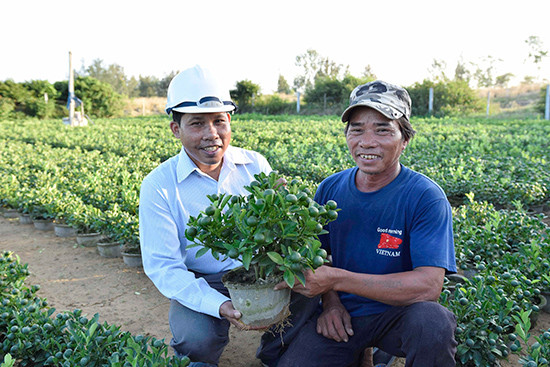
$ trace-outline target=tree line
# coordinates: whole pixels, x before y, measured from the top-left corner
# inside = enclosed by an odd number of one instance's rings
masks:
[[[300,72],[290,84],[282,74],[278,76],[277,91],[272,94],[262,94],[259,85],[247,79],[236,82],[234,89],[230,90],[231,97],[236,101],[240,112],[254,112],[268,114],[291,114],[297,112],[296,94],[300,94],[300,114],[339,114],[347,105],[350,93],[355,86],[377,79],[370,65],[366,65],[360,76],[351,75],[349,65],[340,64],[310,48],[304,53],[296,56],[295,63]],[[412,114],[418,116],[433,115],[437,116],[478,113],[484,110],[484,102],[473,88],[506,87],[515,74],[508,72],[496,76],[497,64],[503,60],[489,56],[477,63],[459,60],[454,70],[454,75],[448,75],[446,61],[435,59],[429,69],[430,77],[405,88],[409,91],[413,104]],[[83,102],[86,113],[94,117],[110,117],[122,115],[125,98],[165,96],[170,81],[180,71],[173,71],[161,78],[151,76],[127,77],[122,66],[117,64],[105,65],[101,59],[96,59],[87,67],[83,67],[75,73],[75,95]],[[47,81],[37,80],[21,83],[6,80],[0,83],[0,118],[16,118],[29,116],[41,118],[58,118],[66,115],[68,81],[61,81],[51,84]],[[543,61],[549,56],[538,36],[531,36],[525,41],[529,50],[526,60],[534,64],[539,72]],[[526,76],[522,83],[531,84],[538,80],[538,76]],[[428,110],[429,89],[433,89],[433,108]],[[538,108],[543,113],[544,105],[539,101]],[[545,97],[541,91],[541,101]]]

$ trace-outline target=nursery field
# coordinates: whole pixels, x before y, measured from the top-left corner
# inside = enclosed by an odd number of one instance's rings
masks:
[[[432,178],[445,190],[453,207],[457,262],[465,278],[449,277],[439,300],[458,316],[457,338],[459,342],[457,361],[460,366],[495,366],[515,352],[520,358],[514,357],[515,365],[546,366],[550,357],[550,331],[540,329],[537,319],[550,288],[550,230],[542,212],[549,210],[550,192],[550,122],[541,120],[501,120],[447,118],[443,119],[416,119],[411,122],[418,132],[402,158],[402,163]],[[99,120],[87,127],[70,128],[57,121],[0,121],[0,204],[5,209],[14,209],[35,217],[63,222],[83,232],[99,232],[124,244],[128,251],[138,251],[138,213],[140,182],[150,170],[179,151],[179,142],[171,136],[166,116]],[[233,145],[258,151],[266,157],[274,169],[289,177],[301,177],[314,192],[319,182],[329,175],[353,165],[346,147],[342,124],[337,117],[316,117],[237,115],[232,121]],[[9,351],[5,328],[10,324],[0,323],[0,342],[4,343],[4,352]]]

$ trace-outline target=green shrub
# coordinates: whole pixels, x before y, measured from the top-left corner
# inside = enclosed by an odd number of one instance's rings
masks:
[[[412,100],[412,116],[429,116],[429,89],[433,88],[434,91],[432,115],[437,117],[446,116],[462,116],[482,112],[484,104],[482,100],[476,95],[475,91],[471,89],[466,81],[450,81],[452,80],[434,82],[425,79],[422,83],[417,83],[407,88]]]
[[[260,90],[260,86],[256,84],[249,80],[244,80],[236,82],[236,88],[230,91],[231,98],[237,103],[240,112],[249,112],[254,110],[255,101],[259,96]]]
[[[263,95],[259,97],[255,104],[254,111],[260,111],[266,114],[288,114],[296,112],[296,102],[292,101],[286,101],[277,94],[271,95]]]
[[[48,81],[42,80],[34,80],[22,83],[16,83],[10,80],[4,82],[0,82],[0,118],[20,118],[25,116],[36,117],[42,119],[59,116],[55,103],[58,93],[54,87]],[[45,93],[48,97],[48,100],[45,99]]]
[[[114,117],[121,116],[123,112],[123,97],[114,91],[111,85],[97,80],[91,77],[78,77],[75,81],[75,96],[82,100],[85,114],[94,117]],[[68,99],[68,81],[61,81],[54,84],[55,89],[59,92],[58,103],[65,106]]]
[[[327,107],[328,106],[340,105],[346,102],[349,97],[349,93],[342,82],[329,77],[323,77],[321,78],[317,78],[313,87],[306,90],[304,97],[304,102],[311,104],[315,103],[318,104],[323,104],[326,102]]]
[[[321,206],[311,199],[312,191],[297,178],[283,186],[282,182],[287,181],[277,171],[273,171],[268,175],[262,173],[255,175],[255,179],[250,185],[243,187],[250,193],[246,196],[218,195],[208,195],[211,204],[196,217],[191,216],[185,234],[187,239],[194,242],[189,247],[201,247],[197,252],[197,257],[210,251],[215,259],[237,258],[242,257],[243,268],[254,270],[255,280],[264,279],[271,274],[282,275],[289,287],[293,287],[296,277],[305,285],[303,270],[317,268],[325,263],[327,254],[321,247],[318,236],[327,232],[323,228],[327,223],[336,219],[338,215],[336,202],[330,201]]]
[[[10,98],[0,96],[0,119],[7,119],[11,114],[14,110],[15,106],[15,102]]]
[[[98,313],[89,319],[78,309],[71,312],[61,312],[54,316],[55,309],[48,307],[46,300],[35,296],[40,287],[36,285],[30,286],[24,285],[29,273],[26,265],[21,265],[17,256],[13,256],[10,252],[4,252],[0,257],[0,358],[6,361],[17,360],[19,366],[113,366],[117,367],[128,366],[187,366],[190,362],[188,358],[168,357],[168,346],[163,341],[152,337],[134,336],[128,332],[121,332],[120,327],[104,323],[100,325]]]

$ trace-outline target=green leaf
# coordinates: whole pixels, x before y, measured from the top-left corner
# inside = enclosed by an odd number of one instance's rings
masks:
[[[283,277],[284,281],[292,288],[294,286],[295,280],[295,276],[293,272],[290,270],[288,269],[284,271]]]
[[[14,366],[15,362],[15,358],[14,360],[11,355],[9,353],[4,356],[4,360],[1,366],[10,367]]]
[[[283,259],[278,253],[274,252],[268,252],[267,254],[271,260],[275,263],[279,265],[282,265],[284,261],[283,260]]]
[[[525,340],[527,337],[526,333],[523,327],[523,325],[521,325],[521,322],[517,324],[516,323],[515,328],[516,334],[523,340]]]
[[[304,275],[302,271],[301,271],[297,273],[295,273],[295,275],[303,286],[305,286],[305,284],[306,280]]]
[[[267,256],[262,255],[257,262],[260,267],[268,267],[273,265],[273,261]]]
[[[473,352],[473,358],[476,364],[476,366],[482,366],[483,364],[483,357],[479,351],[475,350]]]
[[[296,205],[293,205],[288,208],[288,211],[292,213],[296,212],[300,210],[300,206]]]
[[[223,199],[220,206],[218,207],[222,209],[223,209],[231,198],[231,196],[232,195],[226,194]]]
[[[91,338],[95,332],[98,326],[98,324],[97,323],[93,323],[88,331],[88,334]]]
[[[250,265],[252,258],[252,253],[248,251],[243,254],[242,259],[243,265],[246,270],[249,270]]]
[[[205,254],[209,251],[209,248],[205,247],[204,247],[197,251],[197,252],[195,256],[197,258],[204,255]]]

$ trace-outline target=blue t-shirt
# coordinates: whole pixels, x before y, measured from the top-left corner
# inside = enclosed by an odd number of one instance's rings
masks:
[[[448,272],[456,272],[456,266],[452,225],[452,213],[450,205],[443,190],[434,182],[425,176],[401,165],[401,172],[392,182],[378,191],[365,193],[358,190],[355,184],[356,167],[337,173],[327,178],[319,185],[315,197],[316,202],[323,204],[332,199],[336,201],[341,210],[337,219],[326,226],[329,233],[320,237],[323,246],[332,256],[333,266],[358,273],[379,274],[397,273],[412,270],[417,267],[428,266],[444,268]],[[340,299],[352,317],[363,316],[382,312],[391,306],[352,294],[340,292]]]

